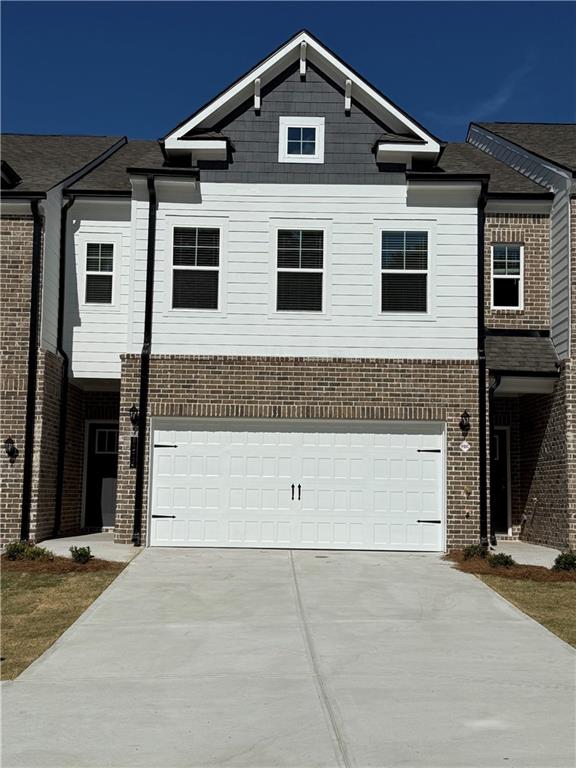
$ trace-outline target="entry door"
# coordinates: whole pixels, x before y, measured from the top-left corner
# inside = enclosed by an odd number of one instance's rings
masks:
[[[85,528],[101,529],[114,526],[115,522],[118,445],[118,423],[89,423],[88,428],[88,450],[86,470],[85,507]]]
[[[207,421],[173,422],[154,430],[150,543],[157,546],[193,546],[419,550],[438,551],[443,549],[443,488],[442,425],[353,422]]]
[[[493,455],[491,469],[492,473],[491,490],[491,503],[492,529],[494,533],[508,533],[510,521],[509,454],[509,431],[505,428],[495,428],[493,436]]]

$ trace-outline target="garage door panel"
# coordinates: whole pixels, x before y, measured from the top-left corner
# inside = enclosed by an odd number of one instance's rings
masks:
[[[420,519],[442,519],[442,425],[407,425],[365,422],[272,422],[242,421],[201,423],[189,421],[186,426],[155,430],[154,439],[150,544],[169,546],[249,546],[370,549],[442,550],[443,525],[419,523]],[[153,515],[169,515],[164,520]]]

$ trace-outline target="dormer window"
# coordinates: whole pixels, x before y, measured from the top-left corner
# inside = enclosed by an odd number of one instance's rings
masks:
[[[324,117],[279,117],[279,162],[286,163],[324,163]]]

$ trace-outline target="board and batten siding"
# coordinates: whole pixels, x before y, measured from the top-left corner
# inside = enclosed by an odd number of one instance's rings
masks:
[[[66,303],[64,323],[64,346],[70,358],[71,373],[74,378],[120,378],[121,363],[120,355],[126,351],[127,343],[132,243],[133,239],[130,201],[103,202],[78,200],[70,210],[67,243]],[[112,242],[114,247],[113,305],[86,305],[84,299],[86,248],[87,242]]]
[[[431,192],[431,205],[407,206],[406,186],[320,185],[263,185],[202,183],[198,203],[168,202],[160,195],[157,229],[152,352],[156,354],[298,356],[359,358],[476,359],[477,275],[477,225],[475,205],[442,207]],[[384,316],[379,312],[380,269],[380,234],[381,229],[430,229],[431,316],[420,319]],[[222,230],[221,263],[221,310],[171,310],[172,230],[173,226],[219,226]],[[276,228],[325,229],[325,311],[321,313],[275,312]],[[144,314],[148,205],[144,193],[132,202],[135,225],[130,311],[129,352],[140,352]]]
[[[475,126],[471,126],[468,139],[470,143],[508,165],[532,180],[555,193],[550,216],[550,334],[560,358],[568,358],[570,351],[570,330],[571,316],[570,293],[570,198],[572,182],[571,174],[492,133]]]

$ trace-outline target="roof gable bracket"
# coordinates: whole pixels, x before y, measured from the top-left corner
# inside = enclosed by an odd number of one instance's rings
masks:
[[[307,60],[306,56],[307,56],[307,42],[301,42],[300,47],[299,69],[301,78],[305,78],[306,76]]]
[[[257,77],[254,81],[254,111],[259,112],[261,108],[261,79]]]
[[[352,86],[352,82],[350,79],[346,79],[345,88],[345,112],[348,116],[351,111],[351,102]]]

